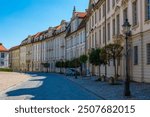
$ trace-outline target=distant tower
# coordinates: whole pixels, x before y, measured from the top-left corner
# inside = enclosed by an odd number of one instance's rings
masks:
[[[73,16],[76,11],[76,7],[74,5],[73,12]]]

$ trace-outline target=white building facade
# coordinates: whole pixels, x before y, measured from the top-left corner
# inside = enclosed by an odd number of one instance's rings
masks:
[[[116,41],[114,40],[119,40],[121,45],[125,47],[125,37],[123,33],[122,25],[127,18],[132,26],[131,29],[132,33],[131,37],[129,39],[129,56],[130,56],[128,65],[130,66],[129,73],[130,71],[130,76],[131,80],[137,81],[140,82],[150,82],[149,74],[150,66],[150,62],[149,64],[150,58],[150,43],[150,10],[150,1],[148,0],[94,0],[90,0],[89,5],[88,15],[87,26],[87,30],[86,34],[87,40],[87,52],[89,52],[91,48],[95,48],[97,47],[101,48],[110,43],[114,43]],[[119,76],[120,74],[123,80],[125,77],[125,56],[122,56],[120,63],[119,70]],[[113,70],[113,62],[109,62],[111,63],[107,66],[107,76],[109,77],[114,75]],[[105,67],[103,66],[101,67],[102,71],[102,74],[105,74]],[[95,66],[93,71],[96,75],[98,71],[98,70]],[[92,67],[89,63],[89,67],[92,71]]]
[[[7,49],[1,44],[3,43],[0,43],[0,68],[8,68],[9,66],[9,53]]]
[[[85,35],[85,24],[86,16],[86,12],[76,12],[75,8],[74,7],[73,15],[71,19],[70,24],[69,24],[66,36],[66,60],[71,60],[77,58],[78,58],[82,55],[86,54],[85,51],[86,53],[85,40],[86,42]]]
[[[50,65],[49,71],[53,72],[57,72],[59,71],[55,66],[56,62],[59,61],[65,61],[65,43],[66,29],[68,25],[68,23],[64,20],[63,19],[59,26],[49,28],[48,32],[47,36],[48,34],[48,37],[46,41],[47,41],[47,60]]]

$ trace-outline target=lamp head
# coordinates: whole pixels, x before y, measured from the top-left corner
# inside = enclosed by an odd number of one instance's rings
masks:
[[[123,31],[125,34],[129,34],[130,32],[131,25],[130,24],[128,21],[128,20],[127,18],[122,26],[123,27]]]

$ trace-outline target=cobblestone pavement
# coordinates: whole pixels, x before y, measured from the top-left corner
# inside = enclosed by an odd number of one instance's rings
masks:
[[[124,88],[124,84],[122,80],[119,85],[111,85],[106,82],[97,82],[95,77],[83,77],[85,78],[78,77],[78,79],[76,79],[73,77],[66,77],[70,80],[76,83],[87,90],[100,97],[106,100],[150,100],[150,84],[142,83],[138,83],[132,82],[130,86],[132,96],[130,97],[125,97],[123,96]]]
[[[28,75],[33,76],[27,81],[17,86],[7,90],[0,95],[0,99],[3,100],[98,100],[103,99],[90,92],[81,87],[77,84],[76,83],[69,80],[64,76],[56,74],[36,73],[33,73]]]
[[[34,73],[30,73],[32,74],[28,74],[32,77],[25,82],[24,82],[16,86],[10,88],[3,92],[1,92],[0,97],[1,100],[102,100],[150,100],[150,84],[142,83],[138,83],[132,82],[131,85],[131,90],[132,96],[130,97],[125,97],[123,96],[124,88],[124,83],[122,82],[121,81],[119,85],[111,85],[106,82],[95,82],[96,78],[94,77],[82,77],[84,78],[79,77],[76,79],[73,77],[67,77],[63,75],[58,74]]]

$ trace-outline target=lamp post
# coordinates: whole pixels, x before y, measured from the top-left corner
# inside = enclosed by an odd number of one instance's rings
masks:
[[[128,37],[130,36],[131,32],[130,30],[131,26],[129,22],[128,23],[128,19],[126,19],[122,27],[123,27],[124,35],[125,33],[126,47],[126,74],[125,83],[124,96],[130,96],[131,95],[130,88],[130,79],[128,71],[129,70],[128,67],[129,69],[128,64]]]

